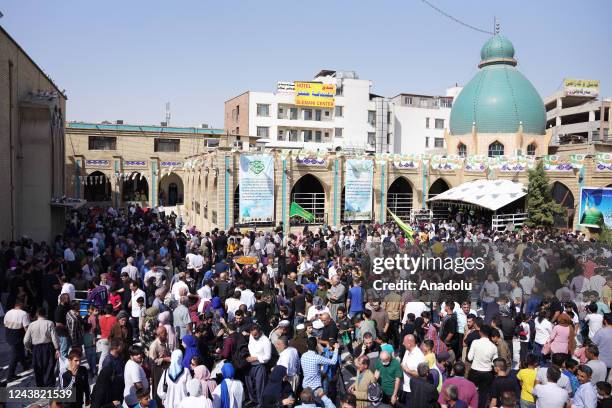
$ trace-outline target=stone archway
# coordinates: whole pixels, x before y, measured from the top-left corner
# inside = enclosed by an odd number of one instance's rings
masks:
[[[428,194],[428,200],[450,189],[449,185],[443,178],[439,178],[429,187]],[[443,203],[433,202],[429,204],[430,211],[431,210],[433,215],[433,219],[443,219],[447,218],[448,212],[447,207]]]
[[[289,221],[293,225],[299,225],[307,223],[312,224],[321,224],[325,222],[325,210],[326,196],[324,187],[321,181],[315,176],[311,174],[306,174],[299,179],[292,187],[290,195],[290,203],[295,202],[307,211],[314,215],[314,222],[308,222],[302,218],[297,218]]]
[[[169,206],[173,206],[184,203],[184,185],[181,177],[173,171],[172,173],[165,175],[160,179],[158,188],[159,194],[159,201],[160,205]]]
[[[554,226],[560,228],[572,228],[575,211],[575,199],[573,194],[567,186],[561,182],[555,181],[552,186],[551,191],[553,198],[557,204],[560,204],[565,210],[564,214],[555,217]]]
[[[401,219],[407,221],[409,220],[413,204],[413,188],[409,181],[405,177],[400,176],[390,185],[387,191],[387,208]]]
[[[112,199],[111,185],[110,181],[105,174],[99,171],[95,171],[87,176],[84,191],[84,199],[90,202],[110,202]]]
[[[137,172],[132,172],[128,177],[123,180],[122,187],[122,202],[133,202],[148,203],[149,199],[149,187],[148,183],[146,179],[141,173]]]

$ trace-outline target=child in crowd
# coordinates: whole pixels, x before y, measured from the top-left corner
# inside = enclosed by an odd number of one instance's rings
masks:
[[[578,366],[578,362],[572,358],[568,358],[564,364],[564,368],[561,372],[569,378],[572,389],[572,395],[575,394],[580,384],[576,376],[576,371]]]
[[[428,364],[430,369],[433,368],[436,362],[436,357],[433,351],[434,344],[433,340],[424,340],[423,343],[422,350],[425,357],[425,360]]]

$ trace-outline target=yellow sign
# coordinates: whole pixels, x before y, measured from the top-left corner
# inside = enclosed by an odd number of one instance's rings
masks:
[[[599,94],[599,80],[593,80],[577,79],[565,78],[564,81],[564,91],[566,96],[580,96],[597,97]]]
[[[335,84],[327,84],[312,82],[295,82],[295,104],[299,106],[303,106],[323,108],[334,108],[336,89]]]

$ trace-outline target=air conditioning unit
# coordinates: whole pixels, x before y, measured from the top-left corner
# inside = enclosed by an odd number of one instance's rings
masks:
[[[124,121],[122,120],[116,120],[116,124],[119,125],[123,125],[124,123]]]

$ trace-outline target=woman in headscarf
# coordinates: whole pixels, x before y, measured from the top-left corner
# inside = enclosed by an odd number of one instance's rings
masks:
[[[277,408],[279,400],[284,405],[290,405],[295,399],[290,383],[286,379],[287,370],[286,367],[277,365],[273,368],[269,378],[268,384],[265,387],[262,395],[261,408]]]
[[[234,368],[231,363],[225,363],[221,370],[223,378],[222,382],[216,387],[213,393],[213,408],[241,408],[243,403],[243,396],[244,392],[242,383],[240,381],[234,380]]]
[[[177,408],[212,408],[212,403],[211,399],[207,396],[202,395],[202,387],[200,382],[196,379],[191,379],[187,384],[187,388],[189,396],[183,399],[180,404]]]
[[[162,400],[165,407],[177,407],[182,399],[184,399],[187,395],[186,383],[192,378],[188,368],[184,368],[182,364],[183,354],[181,350],[177,349],[172,352],[171,357],[171,362],[169,367],[163,374],[159,382],[157,389],[157,393],[160,399]]]
[[[212,398],[212,394],[217,385],[215,381],[210,377],[210,372],[205,365],[200,365],[194,366],[192,363],[192,367],[194,374],[194,378],[200,381],[201,385],[202,395],[208,398]]]
[[[170,351],[173,351],[176,347],[176,335],[175,330],[171,322],[171,315],[169,311],[166,311],[159,314],[158,318],[159,324],[165,327],[167,331],[168,335],[168,346]]]
[[[145,310],[143,318],[141,316],[142,323],[139,328],[140,332],[140,338],[143,343],[148,347],[155,339],[155,332],[158,326],[157,323],[157,316],[159,313],[159,309],[156,307],[150,307]]]
[[[182,360],[182,364],[183,368],[190,369],[191,367],[191,359],[194,357],[199,357],[199,352],[197,346],[197,341],[195,337],[191,335],[187,335],[182,338],[182,344],[185,350],[184,356]]]

